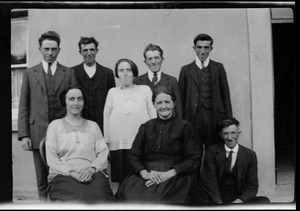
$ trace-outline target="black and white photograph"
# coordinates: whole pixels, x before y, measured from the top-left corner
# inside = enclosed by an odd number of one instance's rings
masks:
[[[51,208],[72,209],[204,209],[296,209],[296,47],[295,2],[290,1],[274,2],[213,2],[200,1],[184,2],[178,1],[156,2],[74,2],[37,1],[33,2],[0,2],[0,31],[2,46],[1,75],[4,97],[1,103],[3,139],[4,146],[1,150],[1,174],[7,174],[2,181],[4,189],[0,191],[0,209],[47,209]]]

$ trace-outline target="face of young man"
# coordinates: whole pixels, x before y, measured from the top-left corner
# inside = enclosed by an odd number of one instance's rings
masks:
[[[56,60],[58,55],[60,51],[60,49],[57,42],[53,40],[46,40],[48,39],[44,40],[39,48],[39,50],[43,57],[43,60],[48,63],[52,63]]]
[[[232,149],[235,147],[238,142],[238,138],[241,132],[237,126],[235,125],[231,125],[227,127],[222,129],[222,131],[220,133],[221,136],[227,146]]]
[[[193,46],[194,51],[195,51],[197,56],[201,62],[204,62],[208,57],[213,48],[211,45],[211,41],[202,41],[200,40],[196,42],[195,46]]]
[[[145,55],[146,55],[145,63],[152,72],[157,72],[161,69],[162,61],[163,63],[163,58],[161,56],[159,51],[155,50],[156,51],[147,51]]]
[[[84,62],[87,66],[91,66],[95,64],[96,60],[97,59],[95,59],[98,52],[98,48],[97,50],[96,47],[94,43],[90,43],[85,45],[83,44],[81,44],[81,50],[79,52],[82,56],[84,60]]]

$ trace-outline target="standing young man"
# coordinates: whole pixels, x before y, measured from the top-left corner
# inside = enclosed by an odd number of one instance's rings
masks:
[[[57,57],[60,51],[60,37],[55,31],[49,31],[43,34],[42,34],[38,41],[39,43],[39,50],[43,58],[41,63],[33,67],[26,69],[23,74],[23,79],[20,98],[18,121],[18,139],[21,143],[24,150],[33,152],[34,163],[36,174],[39,199],[41,201],[46,201],[47,197],[46,190],[48,186],[47,178],[48,174],[48,170],[45,166],[39,152],[39,143],[46,135],[46,131],[48,126],[51,121],[66,116],[66,109],[61,104],[59,98],[60,93],[69,85],[76,85],[77,81],[73,70],[64,66],[57,62]]]

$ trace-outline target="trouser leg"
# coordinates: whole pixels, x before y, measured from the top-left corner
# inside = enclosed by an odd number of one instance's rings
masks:
[[[37,183],[38,192],[39,200],[42,201],[46,201],[47,199],[47,191],[48,183],[47,179],[48,175],[48,170],[43,162],[42,157],[41,159],[40,153],[38,149],[34,149],[33,152],[33,156],[35,168]]]

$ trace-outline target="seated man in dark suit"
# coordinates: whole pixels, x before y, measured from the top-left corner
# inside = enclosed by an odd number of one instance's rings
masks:
[[[254,151],[243,146],[238,143],[238,138],[241,132],[239,128],[239,121],[234,118],[228,118],[219,122],[219,131],[224,143],[220,143],[209,147],[206,153],[200,179],[200,189],[199,199],[200,203],[224,204],[241,203],[270,203],[269,199],[266,197],[257,197],[256,195],[258,191],[257,158],[256,154]]]

